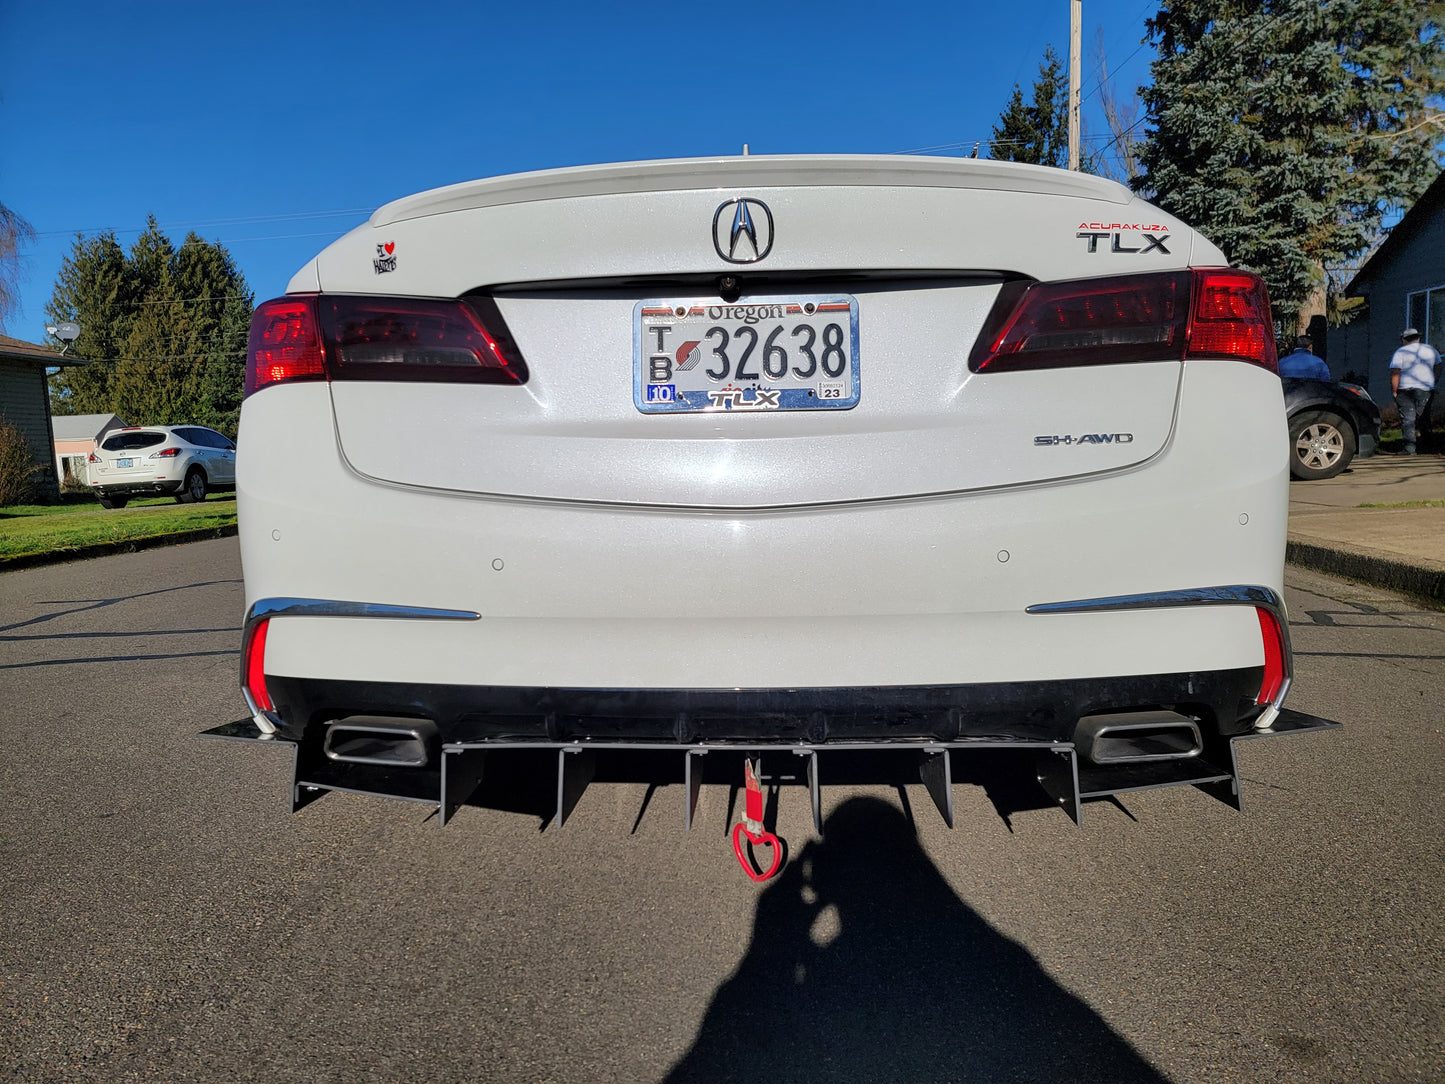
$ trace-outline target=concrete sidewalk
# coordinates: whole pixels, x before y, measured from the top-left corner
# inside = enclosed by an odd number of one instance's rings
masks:
[[[1412,457],[1384,454],[1354,461],[1348,471],[1330,480],[1291,482],[1287,557],[1290,563],[1435,600],[1445,603],[1445,457],[1430,454]],[[1421,500],[1443,502],[1440,507],[1387,507]],[[1361,504],[1388,506],[1367,508]]]

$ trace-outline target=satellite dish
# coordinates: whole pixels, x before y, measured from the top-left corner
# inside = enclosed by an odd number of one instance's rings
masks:
[[[79,336],[81,332],[80,326],[71,320],[60,323],[52,328],[47,328],[48,332],[66,344],[73,343]]]

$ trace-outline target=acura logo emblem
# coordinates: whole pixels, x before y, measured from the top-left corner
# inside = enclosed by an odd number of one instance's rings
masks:
[[[713,222],[713,238],[716,251],[723,260],[733,263],[744,264],[758,262],[767,256],[773,245],[774,224],[770,209],[760,200],[739,197],[725,202],[716,209]]]

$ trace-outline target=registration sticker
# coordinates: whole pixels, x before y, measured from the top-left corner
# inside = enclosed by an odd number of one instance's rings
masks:
[[[852,408],[861,398],[857,299],[847,295],[787,295],[750,298],[729,304],[717,298],[663,298],[640,301],[634,308],[634,404],[643,413],[762,412]]]

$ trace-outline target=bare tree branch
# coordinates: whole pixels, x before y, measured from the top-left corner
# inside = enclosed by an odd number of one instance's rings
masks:
[[[0,203],[0,331],[4,331],[6,318],[15,308],[18,302],[18,286],[20,278],[19,248],[22,244],[32,242],[35,236],[33,229],[27,221],[17,213]]]
[[[1126,99],[1121,99],[1109,79],[1103,31],[1100,27],[1096,32],[1094,65],[1100,104],[1108,128],[1114,139],[1108,145],[1117,148],[1117,155],[1099,154],[1094,163],[1098,171],[1103,175],[1127,185],[1140,173],[1136,153],[1137,137],[1133,134],[1137,128],[1140,103],[1137,94],[1131,91]]]

